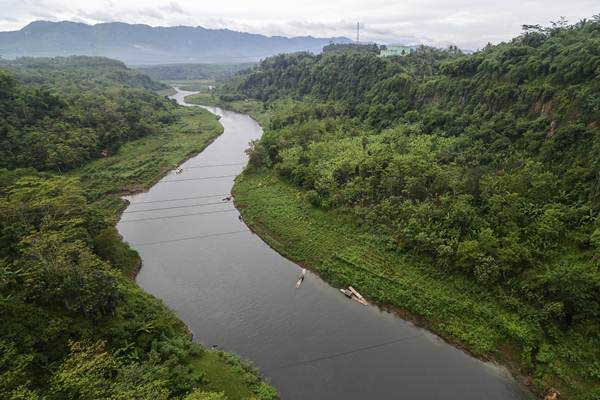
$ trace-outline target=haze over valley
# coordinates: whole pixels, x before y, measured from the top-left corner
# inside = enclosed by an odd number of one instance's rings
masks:
[[[349,43],[349,39],[342,37],[329,38],[299,37],[274,37],[233,31],[226,29],[207,29],[200,27],[153,27],[145,25],[132,25],[124,23],[107,23],[92,25],[65,21],[61,22],[35,21],[17,31],[9,32],[0,32],[0,55],[5,58],[13,58],[25,56],[44,57],[77,55],[102,56],[120,60],[130,65],[140,65],[174,63],[198,63],[221,62],[232,63],[255,62],[272,55],[302,51],[318,53],[328,43]]]

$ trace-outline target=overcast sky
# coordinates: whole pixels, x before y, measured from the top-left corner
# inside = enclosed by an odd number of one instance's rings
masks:
[[[162,26],[186,25],[213,28],[222,28],[273,35],[298,36],[306,35],[319,36],[340,36],[355,37],[356,21],[362,22],[361,39],[384,43],[427,44],[442,46],[453,44],[469,49],[476,49],[490,42],[495,43],[509,39],[519,33],[522,24],[545,24],[564,15],[571,23],[600,13],[600,0],[361,0],[183,0],[90,0],[80,1],[58,0],[0,0],[0,31],[17,30],[34,20],[67,20],[90,23],[117,21]]]

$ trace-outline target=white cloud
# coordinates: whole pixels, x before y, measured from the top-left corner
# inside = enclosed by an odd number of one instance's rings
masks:
[[[519,33],[521,24],[546,24],[562,15],[573,22],[600,13],[599,0],[503,0],[372,0],[368,2],[356,0],[340,0],[334,1],[312,0],[297,1],[281,0],[221,0],[217,1],[179,0],[166,2],[158,0],[129,0],[125,2],[110,0],[90,0],[80,1],[58,0],[0,0],[0,30],[16,30],[36,19],[61,20],[74,20],[92,23],[115,21],[166,26],[182,25],[203,26],[209,28],[227,28],[266,34],[291,36],[302,35],[355,37],[355,21],[362,21],[361,39],[383,42],[425,43],[437,45],[456,44],[465,48],[478,48],[488,43],[507,40]]]

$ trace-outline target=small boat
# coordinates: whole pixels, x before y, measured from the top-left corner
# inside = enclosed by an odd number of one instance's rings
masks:
[[[368,305],[367,301],[364,298],[358,291],[351,286],[350,287],[349,285],[348,290],[352,292],[353,296],[353,299],[360,303],[360,304],[367,305]]]
[[[366,302],[366,301],[362,295],[355,289],[351,286],[348,287],[348,288],[353,294],[355,296],[359,299]]]
[[[301,285],[305,277],[306,271],[306,269],[302,269],[301,275],[300,275],[296,284],[296,289],[298,289]]]
[[[358,291],[351,286],[349,286],[348,289],[340,289],[340,290],[345,296],[354,300],[363,305],[368,305],[367,301],[364,298]]]

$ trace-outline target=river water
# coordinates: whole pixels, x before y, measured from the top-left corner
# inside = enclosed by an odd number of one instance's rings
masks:
[[[208,106],[209,111],[221,117],[224,133],[200,154],[183,163],[183,173],[171,172],[147,192],[128,197],[131,202],[118,225],[119,232],[141,255],[144,264],[136,280],[142,288],[164,301],[189,327],[197,340],[209,347],[215,345],[224,350],[234,352],[253,362],[287,400],[444,399],[522,399],[527,398],[504,369],[489,363],[484,363],[445,343],[429,332],[373,306],[363,306],[347,298],[309,271],[300,289],[294,289],[300,268],[274,251],[244,225],[232,203],[221,200],[230,192],[235,176],[243,170],[249,141],[259,138],[262,133],[260,126],[248,116]],[[174,97],[181,105],[191,92],[179,91]]]

